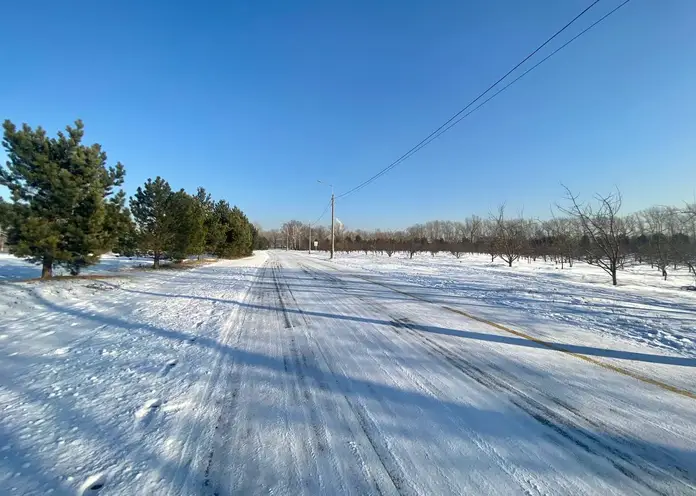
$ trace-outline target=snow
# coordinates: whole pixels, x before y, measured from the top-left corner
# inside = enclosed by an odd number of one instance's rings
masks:
[[[615,338],[622,343],[626,340],[647,345],[655,349],[696,358],[696,292],[683,289],[694,283],[694,277],[684,268],[669,271],[668,279],[664,281],[659,271],[647,265],[633,265],[618,273],[619,287],[613,287],[609,276],[599,268],[575,261],[573,268],[539,260],[535,262],[519,261],[511,268],[498,259],[491,264],[490,256],[469,254],[458,259],[448,254],[420,254],[411,259],[402,255],[387,256],[383,255],[346,254],[338,253],[335,262],[347,267],[358,268],[398,280],[443,291],[460,299],[465,298],[484,315],[494,316],[494,321],[528,325],[530,319],[540,323],[570,325],[610,339]],[[545,337],[558,336],[556,327],[549,335],[539,333]],[[492,312],[482,309],[482,305],[490,305]],[[510,318],[510,312],[520,316],[516,319]],[[507,313],[501,317],[501,308]]]
[[[509,268],[492,265],[480,258],[422,257],[412,260],[352,254],[330,262],[321,254],[263,252],[247,259],[219,262],[187,271],[131,272],[126,278],[0,284],[0,486],[2,494],[436,494],[687,494],[696,492],[696,399],[664,387],[696,392],[693,295],[678,289],[681,281],[662,283],[636,268],[613,289],[591,268],[578,266],[562,271],[540,263]],[[456,312],[465,312],[563,346],[616,369],[591,363]],[[655,379],[652,384],[638,380],[621,370]],[[649,335],[660,329],[664,340]]]
[[[41,277],[41,266],[36,264],[32,264],[5,252],[0,252],[0,281],[25,280]],[[152,259],[143,257],[122,257],[112,254],[104,254],[98,264],[85,268],[81,273],[85,275],[106,274],[130,269],[138,267],[152,265]],[[53,271],[55,275],[68,275],[70,273],[61,268],[58,268]]]
[[[160,454],[150,450],[165,444],[167,430],[179,421],[178,417],[195,404],[199,388],[209,379],[209,366],[217,355],[219,330],[229,320],[231,304],[220,303],[243,297],[255,272],[265,258],[264,254],[251,259],[224,262],[190,271],[132,273],[129,278],[98,280],[60,280],[47,283],[6,283],[0,287],[0,486],[3,494],[43,494],[49,490],[72,495],[90,479],[107,481],[104,488],[117,488],[120,494],[139,494],[138,481],[152,469]]]

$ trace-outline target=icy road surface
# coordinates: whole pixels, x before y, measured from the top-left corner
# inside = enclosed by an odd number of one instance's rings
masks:
[[[695,494],[696,488],[696,361],[690,353],[658,350],[643,343],[617,339],[568,323],[556,334],[548,321],[510,319],[501,305],[497,319],[490,302],[482,306],[449,291],[329,262],[317,255],[271,252],[240,261],[227,261],[185,272],[151,273],[119,280],[3,284],[0,289],[0,494],[134,494],[209,495],[246,494]],[[509,330],[470,318],[460,312],[507,324]]]

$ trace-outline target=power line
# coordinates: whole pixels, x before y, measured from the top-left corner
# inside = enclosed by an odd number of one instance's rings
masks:
[[[391,168],[406,160],[456,125],[464,119],[482,107],[487,103],[514,84],[564,48],[611,15],[627,4],[631,0],[625,0],[619,5],[572,38],[514,79],[471,110],[452,122],[444,128],[440,128],[441,130],[412,149],[399,159]],[[337,197],[346,196],[349,192]]]
[[[310,223],[310,226],[317,225],[317,224],[324,216],[327,212],[331,204],[331,201],[329,201],[324,209],[322,213],[314,222]]]
[[[456,123],[460,122],[463,117],[457,120],[451,126],[450,124],[492,89],[505,79],[512,73],[581,17],[601,0],[596,0],[539,46],[494,83],[445,122],[399,158],[362,183],[342,194],[337,196],[337,199],[343,198],[361,189],[388,172],[428,144],[434,139],[453,127]],[[596,22],[571,40],[572,41],[576,39],[631,0],[625,0],[622,4]],[[494,97],[512,84],[512,82],[492,96]],[[569,44],[569,42],[552,53],[553,55]],[[547,56],[542,62],[548,59],[551,56]],[[522,78],[519,76],[513,83]],[[531,69],[522,74],[527,74]],[[532,68],[538,67],[539,63]],[[490,101],[491,97],[484,102]],[[465,115],[470,115],[473,111]]]

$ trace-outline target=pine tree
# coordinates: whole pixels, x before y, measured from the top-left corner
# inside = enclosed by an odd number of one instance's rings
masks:
[[[204,188],[199,187],[194,197],[201,211],[203,218],[202,240],[199,240],[201,244],[196,244],[196,249],[194,253],[200,256],[205,252],[214,254],[216,245],[221,240],[219,222],[215,212],[216,205],[211,196]]]
[[[105,214],[102,245],[113,251],[115,246],[119,243],[120,238],[131,230],[133,222],[129,211],[125,206],[125,192],[121,191],[105,202]]]
[[[137,249],[137,238],[135,225],[130,212],[125,206],[125,192],[121,194],[117,195],[106,204],[106,219],[105,226],[106,242],[113,252],[127,256],[133,256]]]
[[[229,205],[225,200],[220,200],[214,204],[209,218],[209,222],[207,228],[206,247],[206,251],[219,257],[223,257],[224,247],[227,235],[227,228],[230,209]]]
[[[215,254],[220,257],[225,258],[232,258],[251,254],[253,249],[253,241],[252,226],[242,211],[237,207],[230,208],[228,202],[221,201],[216,204],[216,215],[219,220],[221,237],[221,241],[217,244]]]
[[[253,239],[252,226],[245,214],[236,206],[232,209],[230,217],[231,221],[227,237],[231,247],[232,257],[238,257],[251,255],[253,248]]]
[[[189,254],[193,255],[197,255],[199,259],[205,251],[206,247],[207,229],[207,220],[209,213],[208,206],[210,202],[210,195],[206,195],[205,190],[199,187],[195,196],[190,197],[192,201],[192,230],[190,235]]]
[[[128,210],[126,208],[127,218],[123,224],[123,228],[116,240],[112,248],[113,252],[123,256],[132,257],[138,253],[138,235],[135,224]]]
[[[151,251],[153,255],[153,264],[156,269],[160,267],[160,261],[168,247],[172,245],[175,233],[174,226],[174,220],[170,214],[169,210],[172,197],[172,191],[168,182],[158,176],[154,181],[148,178],[143,188],[139,187],[134,196],[130,200],[130,208],[138,229],[139,246],[146,251]]]
[[[99,144],[83,145],[84,127],[80,120],[75,121],[75,127],[67,126],[66,133],[59,132],[57,138],[49,138],[41,127],[34,129],[25,124],[19,129],[7,119],[3,125],[4,131],[3,144],[9,159],[0,170],[0,184],[9,188],[12,199],[8,241],[11,253],[35,263],[42,263],[42,278],[52,278],[54,266],[65,266],[75,275],[83,267],[97,262],[101,253],[109,249],[105,229],[107,210],[106,206],[113,193],[113,188],[122,184],[125,173],[122,164],[106,168],[107,156]]]
[[[12,223],[13,209],[13,205],[7,202],[0,196],[0,231],[6,230]]]
[[[203,223],[204,219],[202,210],[196,200],[188,194],[182,189],[172,195],[170,202],[170,212],[171,216],[175,221],[173,228],[174,232],[171,245],[166,249],[175,260],[182,260],[191,254],[198,254],[202,251],[202,247],[204,240]]]

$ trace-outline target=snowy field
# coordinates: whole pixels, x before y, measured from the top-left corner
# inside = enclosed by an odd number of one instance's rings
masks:
[[[224,262],[191,271],[133,272],[128,278],[99,280],[61,280],[44,283],[6,283],[0,286],[0,486],[0,494],[73,494],[106,477],[110,490],[120,494],[145,494],[137,482],[159,466],[170,434],[186,430],[186,416],[199,404],[211,375],[211,367],[219,358],[220,342],[235,311],[217,301],[236,301],[246,293],[257,266],[265,259],[263,254],[254,259]]]
[[[617,289],[596,269],[580,265],[560,271],[551,264],[520,264],[510,269],[480,257],[423,256],[412,259],[342,254],[330,263],[324,255],[273,251],[237,261],[223,261],[186,271],[130,272],[127,278],[0,283],[0,494],[132,495],[323,494],[597,494],[696,494],[696,294],[678,289],[692,281],[684,274],[666,282],[639,268],[621,274]]]
[[[688,357],[696,357],[696,292],[683,289],[694,284],[694,276],[684,268],[669,271],[668,280],[664,280],[658,270],[647,265],[629,266],[618,274],[619,287],[613,287],[609,275],[599,268],[577,261],[570,267],[541,260],[515,262],[512,268],[498,258],[492,264],[488,255],[467,254],[458,259],[449,254],[420,254],[411,259],[401,254],[391,256],[337,253],[336,262],[347,267],[358,268],[399,280],[440,290],[467,300],[471,308],[500,322],[539,331],[539,336],[559,337],[560,326],[568,324],[597,336],[624,341],[629,340],[671,353],[675,352]],[[544,324],[555,326],[547,333],[543,332]]]
[[[32,279],[41,277],[41,265],[28,263],[7,253],[0,253],[0,282]],[[98,264],[85,268],[81,273],[85,275],[92,274],[111,274],[121,271],[131,269],[135,267],[152,265],[152,258],[128,257],[121,257],[111,254],[104,254]],[[68,271],[59,268],[54,270],[54,275],[69,275]]]

